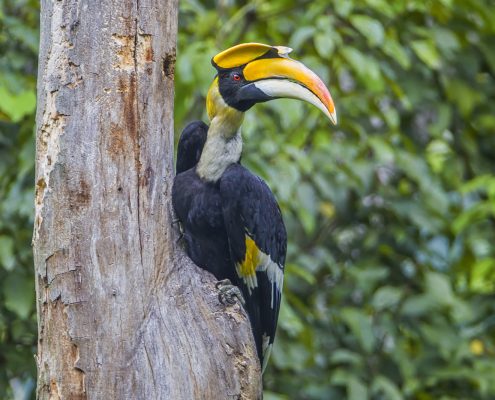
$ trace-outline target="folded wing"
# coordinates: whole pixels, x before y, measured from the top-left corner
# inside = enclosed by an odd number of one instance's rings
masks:
[[[251,173],[238,163],[227,168],[220,181],[220,187],[223,215],[229,241],[231,256],[234,262],[238,279],[237,285],[242,289],[246,302],[246,306],[252,325],[259,356],[264,370],[270,353],[275,334],[280,306],[287,241],[286,232],[279,207],[272,193],[264,181]]]

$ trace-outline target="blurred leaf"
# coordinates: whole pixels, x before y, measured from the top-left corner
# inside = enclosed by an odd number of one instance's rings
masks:
[[[350,328],[353,334],[359,341],[361,345],[366,352],[371,352],[374,347],[375,343],[375,338],[370,317],[360,310],[351,308],[344,308],[341,312],[341,316],[344,321]]]
[[[289,397],[268,391],[264,391],[263,394],[263,398],[266,400],[288,400],[289,398]]]
[[[287,264],[285,268],[285,273],[294,276],[298,276],[304,280],[309,284],[315,284],[316,282],[315,277],[308,271],[303,268],[302,268],[295,264]]]
[[[350,21],[359,32],[367,39],[369,44],[372,46],[378,45],[382,43],[384,39],[384,31],[383,27],[379,21],[371,17],[364,15],[355,15],[350,18]]]
[[[288,332],[292,336],[296,336],[302,332],[304,328],[304,325],[292,308],[286,301],[282,301],[280,309],[280,324],[281,328]]]
[[[387,37],[384,42],[382,47],[384,52],[391,57],[395,59],[396,62],[400,64],[401,67],[405,69],[409,69],[411,64],[410,58],[404,47],[394,39]]]
[[[355,377],[350,377],[347,382],[348,399],[351,400],[364,400],[368,399],[368,392],[367,388],[360,379],[359,379]]]
[[[363,361],[360,355],[345,349],[337,349],[337,350],[333,352],[330,358],[330,362],[331,362],[335,364],[353,364],[357,365],[362,364]]]
[[[451,284],[447,276],[443,274],[438,273],[434,272],[428,272],[426,275],[426,286],[429,293],[432,297],[439,304],[450,305],[454,304],[455,296],[452,289]]]
[[[369,90],[377,92],[383,90],[384,85],[382,79],[379,65],[374,59],[353,48],[345,47],[347,48],[342,49],[342,53],[346,60]]]
[[[326,34],[326,33],[321,32],[323,33],[318,33],[315,37],[315,45],[319,55],[324,58],[328,58],[332,53],[334,49],[334,43],[330,40]]]
[[[13,273],[8,275],[3,284],[3,292],[5,296],[5,306],[10,310],[16,313],[20,318],[24,319],[28,317],[33,307],[34,297],[34,287],[32,282],[23,278],[23,275]]]
[[[377,376],[374,380],[372,385],[371,392],[375,395],[377,395],[384,400],[402,400],[404,399],[396,385],[385,376]]]
[[[443,170],[444,164],[447,160],[449,155],[451,155],[451,151],[447,143],[443,141],[439,140],[434,140],[430,142],[427,148],[427,153],[428,161],[434,171],[439,173]]]
[[[8,92],[6,88],[0,86],[0,110],[7,114],[13,122],[18,122],[25,116],[33,112],[35,108],[36,103],[36,99],[35,94],[31,91],[25,91],[19,94],[15,94]]]
[[[479,91],[462,81],[449,79],[445,84],[445,88],[448,98],[455,104],[457,104],[461,112],[464,117],[469,117],[471,114],[473,109],[484,100],[483,95]]]
[[[0,264],[7,270],[12,270],[15,264],[14,247],[14,242],[12,238],[8,236],[0,235]]]
[[[383,286],[377,290],[373,297],[372,303],[374,307],[378,310],[384,310],[382,309],[392,308],[398,305],[404,293],[401,289],[395,287],[387,286]]]
[[[429,40],[416,40],[411,43],[411,47],[421,61],[422,61],[429,67],[433,69],[438,69],[441,65],[441,58],[433,42]]]
[[[495,258],[486,258],[478,261],[473,264],[471,268],[470,284],[470,288],[474,291],[480,293],[492,294],[495,290]]]
[[[290,46],[296,50],[302,47],[302,46],[305,42],[313,37],[315,30],[315,28],[311,26],[303,26],[295,31],[290,40]]]
[[[436,304],[430,296],[424,295],[420,295],[407,298],[403,305],[401,312],[403,315],[410,316],[420,316],[436,311]]]

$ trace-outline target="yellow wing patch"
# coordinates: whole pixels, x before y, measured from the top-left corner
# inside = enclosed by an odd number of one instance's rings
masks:
[[[283,285],[283,267],[272,261],[269,255],[261,251],[257,246],[253,239],[246,235],[245,243],[246,245],[246,251],[244,259],[242,263],[236,264],[236,269],[238,276],[244,281],[250,294],[254,288],[258,287],[258,281],[256,272],[264,272],[272,287],[271,302],[272,309],[274,306],[275,297],[280,295]]]
[[[248,288],[249,292],[258,286],[256,274],[256,270],[259,265],[260,259],[260,250],[256,245],[253,239],[246,235],[245,245],[246,243],[246,251],[244,259],[241,263],[236,265],[236,269],[238,274],[243,280]]]
[[[255,275],[259,260],[259,253],[260,251],[253,240],[248,236],[246,236],[246,252],[245,257],[239,269],[239,274],[242,278],[246,277]]]

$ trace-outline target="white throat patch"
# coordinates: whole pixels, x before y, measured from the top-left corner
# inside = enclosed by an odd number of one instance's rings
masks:
[[[242,138],[239,129],[234,136],[227,138],[220,134],[211,134],[209,133],[199,161],[196,170],[197,174],[203,179],[212,182],[218,181],[228,166],[236,163],[239,161],[242,151]]]

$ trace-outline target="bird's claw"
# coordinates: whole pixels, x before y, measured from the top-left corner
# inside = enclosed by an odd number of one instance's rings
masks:
[[[217,282],[215,286],[219,291],[219,300],[222,304],[227,305],[234,305],[236,302],[236,298],[244,307],[245,303],[245,300],[240,290],[237,286],[233,285],[229,279],[225,279]]]
[[[176,218],[172,220],[172,224],[173,226],[177,225],[178,227],[179,232],[179,236],[176,242],[177,243],[181,242],[184,237],[184,231],[183,226],[181,222],[178,218]]]
[[[179,233],[178,239],[177,237],[176,243],[177,243],[181,242],[184,237],[184,234],[181,230]]]

